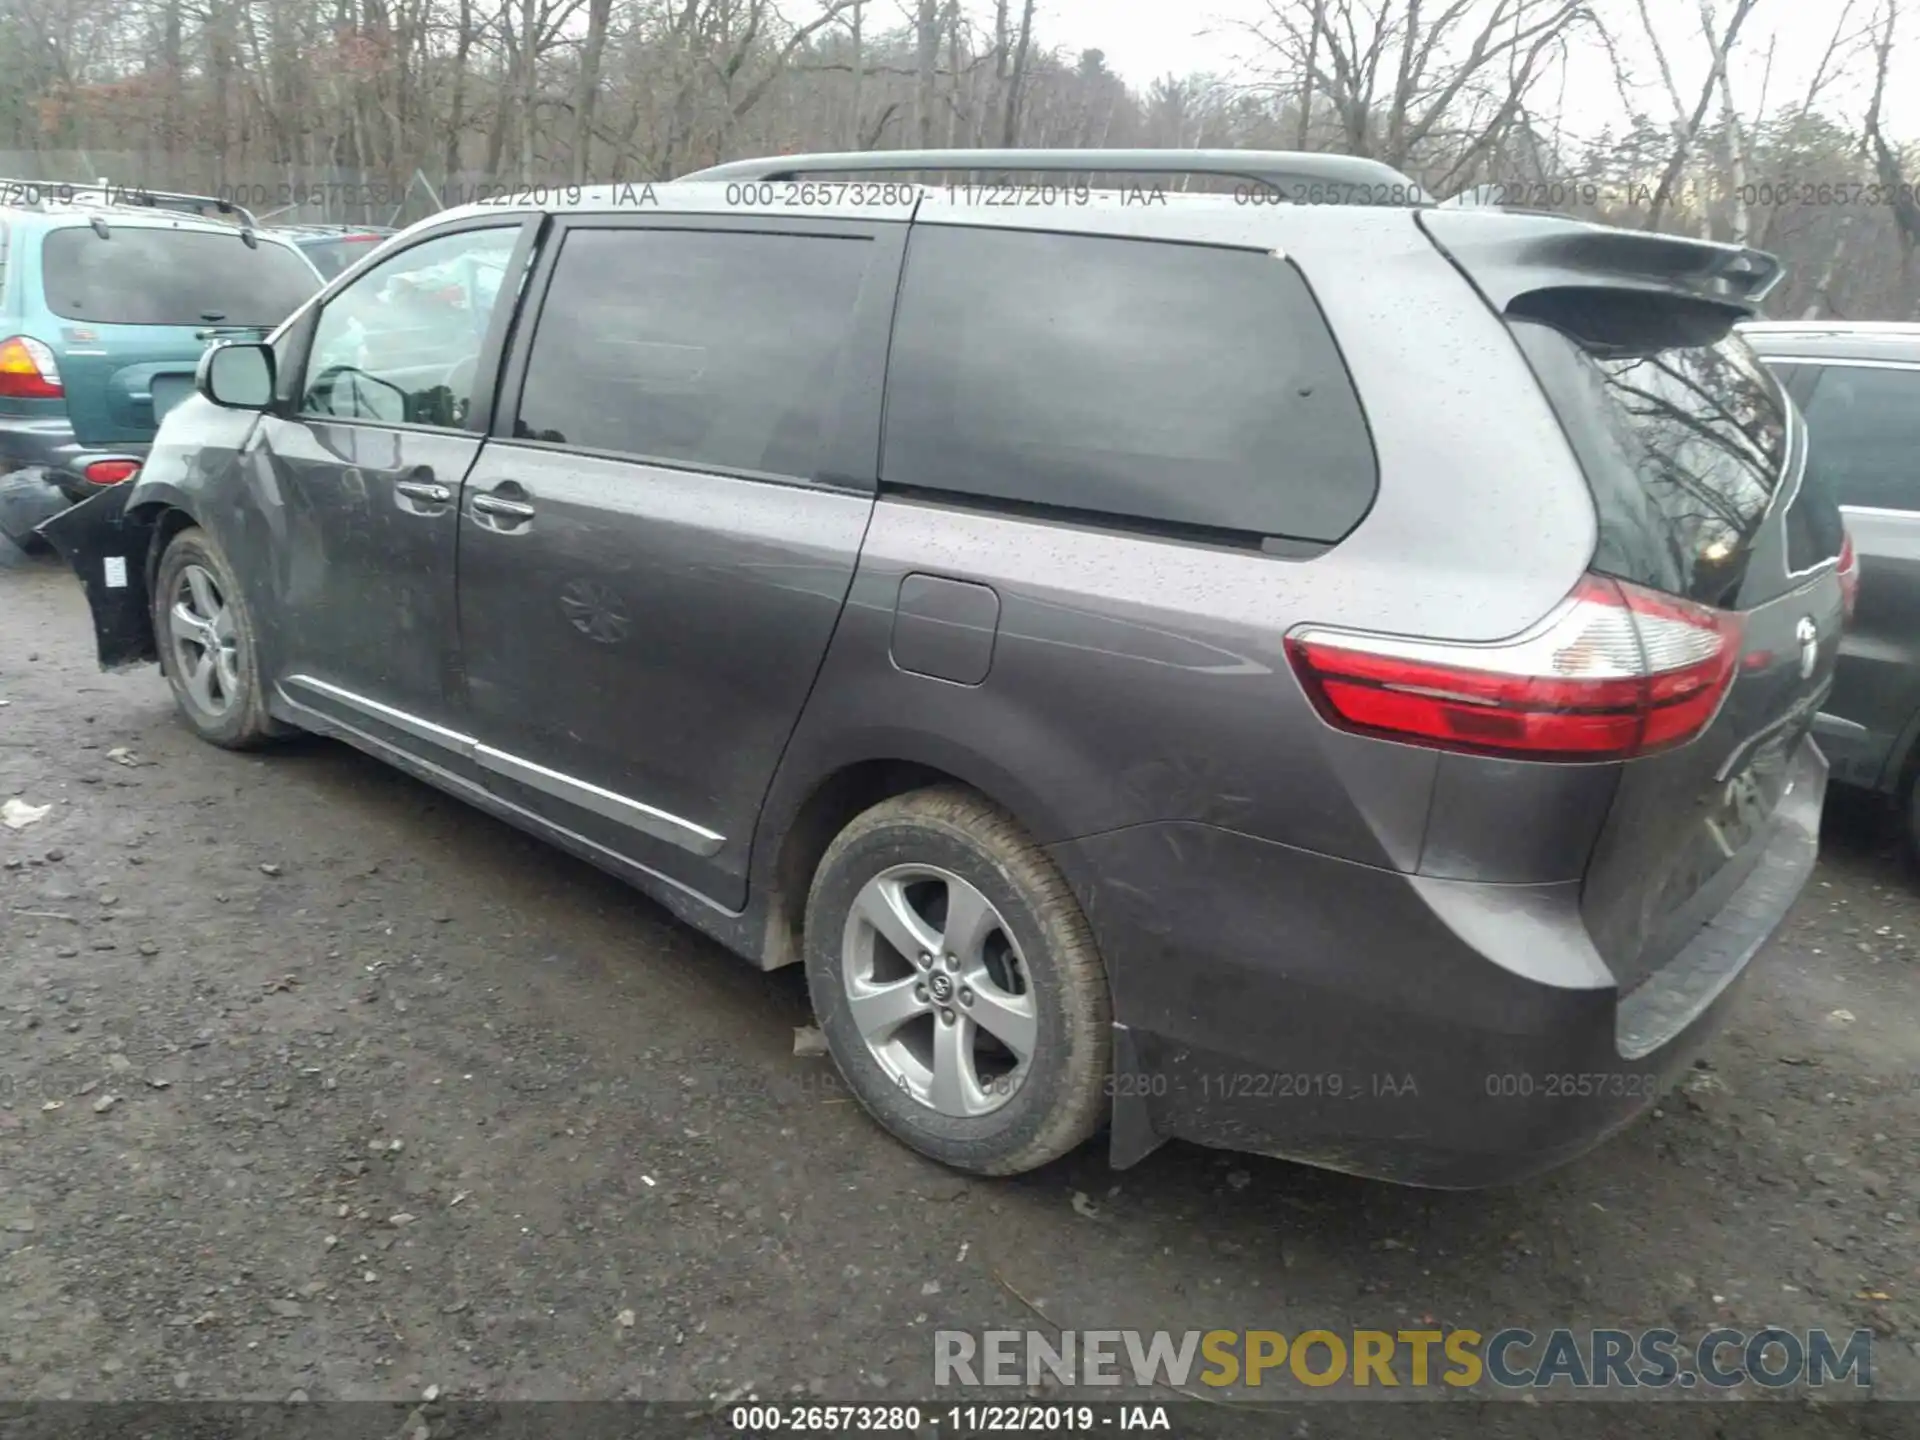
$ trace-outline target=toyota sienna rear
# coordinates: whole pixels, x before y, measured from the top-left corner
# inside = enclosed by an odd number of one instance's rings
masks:
[[[215,744],[259,745],[295,727],[340,737],[620,875],[760,967],[804,963],[828,1050],[869,1113],[924,1154],[981,1173],[1031,1169],[1106,1128],[1113,1162],[1130,1165],[1171,1136],[1441,1187],[1514,1179],[1579,1153],[1650,1105],[1708,1038],[1810,872],[1827,767],[1808,734],[1835,666],[1848,561],[1833,505],[1801,485],[1805,440],[1790,404],[1734,331],[1778,274],[1762,253],[1545,217],[1431,206],[1405,176],[1342,157],[1163,151],[903,153],[748,161],[632,196],[454,211],[397,237],[261,345],[214,350],[137,481],[46,526],[88,584],[106,663],[159,658],[187,723]],[[989,168],[1054,176],[1034,187],[781,184],[797,176]],[[1237,176],[1244,194],[1101,193],[1060,173]],[[389,298],[495,275],[429,327]]]

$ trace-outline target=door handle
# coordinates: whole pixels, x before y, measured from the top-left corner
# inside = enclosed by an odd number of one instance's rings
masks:
[[[395,489],[397,493],[422,502],[441,504],[449,502],[452,497],[452,491],[446,486],[437,483],[422,481],[400,481],[395,483]]]
[[[490,494],[482,493],[473,497],[472,508],[475,512],[513,521],[532,519],[536,510],[531,505]]]

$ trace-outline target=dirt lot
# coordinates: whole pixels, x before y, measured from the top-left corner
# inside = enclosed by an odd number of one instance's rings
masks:
[[[79,589],[55,567],[7,556],[0,577],[0,793],[54,808],[0,843],[0,1398],[264,1397],[513,1397],[924,1397],[935,1327],[1059,1326],[1331,1328],[1457,1325],[1874,1328],[1877,1392],[1920,1399],[1920,986],[1920,887],[1872,807],[1834,805],[1819,874],[1707,1063],[1651,1118],[1573,1168],[1516,1189],[1473,1195],[1424,1194],[1176,1144],[1118,1175],[1093,1151],[1014,1182],[973,1182],[922,1162],[880,1134],[834,1084],[828,1062],[790,1053],[807,1008],[800,976],[755,974],[612,880],[340,746],[307,740],[263,758],[218,752],[178,726],[157,673],[99,674]],[[1877,1429],[1888,1408],[1821,1407],[1823,1430]],[[1435,1434],[1427,1418],[1396,1406],[1369,1433]]]

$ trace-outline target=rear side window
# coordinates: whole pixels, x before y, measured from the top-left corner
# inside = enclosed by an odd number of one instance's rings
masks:
[[[1811,366],[1811,391],[1804,408],[1812,442],[1808,469],[1844,505],[1920,512],[1920,370],[1844,365]]]
[[[319,277],[295,251],[273,242],[247,246],[238,232],[211,232],[115,225],[110,220],[105,238],[86,225],[52,231],[43,239],[42,264],[46,303],[55,315],[75,320],[117,324],[275,326],[321,287]]]
[[[1047,233],[927,226],[912,233],[889,366],[882,477],[887,483],[1180,527],[1329,542],[1343,537],[1370,507],[1377,481],[1374,453],[1360,405],[1330,332],[1303,279],[1290,263],[1265,252]]]
[[[1784,392],[1742,339],[1720,326],[1714,339],[1636,350],[1623,332],[1589,348],[1550,324],[1517,319],[1512,327],[1562,423],[1592,486],[1600,528],[1594,569],[1716,606],[1733,609],[1744,583],[1753,546],[1789,469],[1790,407]],[[1826,557],[1798,555],[1788,563]]]
[[[618,228],[571,231],[564,242],[532,343],[514,434],[518,438],[696,467],[806,478],[817,472],[826,449],[829,414],[872,246],[861,238],[748,232]]]

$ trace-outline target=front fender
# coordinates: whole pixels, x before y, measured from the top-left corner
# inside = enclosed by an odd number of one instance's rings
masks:
[[[163,422],[136,478],[104,491],[40,525],[37,532],[58,550],[83,583],[92,610],[100,665],[107,670],[158,660],[157,641],[152,628],[148,582],[157,522],[173,509],[196,518],[219,511],[219,483],[232,472],[232,460],[257,425],[258,413],[221,408],[195,394],[172,409]]]
[[[40,524],[36,532],[53,545],[83,583],[93,618],[99,662],[103,669],[115,669],[158,660],[146,579],[156,508],[131,506],[137,485],[108,489]]]

